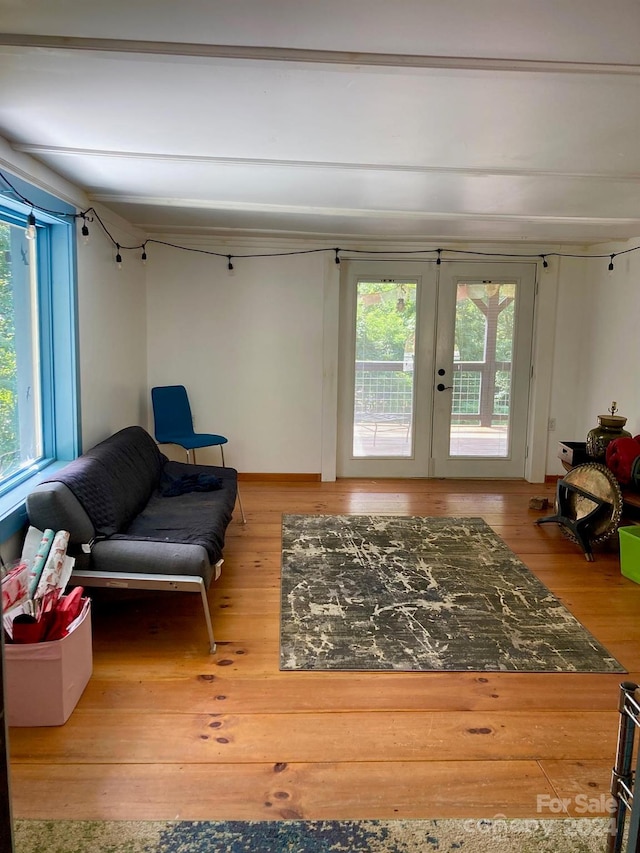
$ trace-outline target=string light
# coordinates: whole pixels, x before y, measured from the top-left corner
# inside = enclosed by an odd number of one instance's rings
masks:
[[[89,229],[86,223],[96,220],[116,250],[116,263],[121,269],[122,261],[121,250],[142,250],[141,260],[144,264],[147,259],[146,247],[148,242],[180,250],[227,258],[229,272],[233,271],[232,258],[262,258],[290,256],[334,251],[336,266],[341,264],[340,253],[375,255],[431,255],[436,254],[436,265],[442,265],[442,252],[455,256],[460,255],[508,259],[540,259],[544,270],[549,270],[549,257],[587,259],[600,259],[609,257],[610,261],[608,267],[609,273],[614,270],[614,260],[617,255],[632,253],[640,250],[640,245],[631,247],[612,254],[600,254],[549,252],[542,254],[525,253],[491,252],[450,248],[444,249],[383,250],[340,248],[324,248],[264,253],[249,253],[245,255],[231,255],[215,251],[190,247],[150,238],[143,243],[133,246],[122,246],[114,238],[93,206],[78,213],[51,210],[34,204],[17,190],[6,176],[0,170],[0,179],[11,191],[16,199],[31,207],[25,231],[27,239],[35,239],[36,223],[34,209],[58,217],[70,217],[74,219],[82,219],[81,235],[85,244],[89,242]]]
[[[36,236],[36,219],[32,209],[27,218],[27,226],[25,230],[25,236],[27,240],[34,240]]]

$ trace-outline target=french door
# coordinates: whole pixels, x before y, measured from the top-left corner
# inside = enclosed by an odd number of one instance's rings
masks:
[[[345,261],[341,285],[338,462],[338,476],[397,477],[524,477],[525,463],[536,264],[468,262],[464,263]]]

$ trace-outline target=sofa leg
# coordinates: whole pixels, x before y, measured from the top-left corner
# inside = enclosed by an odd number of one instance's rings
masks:
[[[214,637],[208,600],[207,596],[207,592],[203,579],[201,582],[200,589],[207,628],[210,644],[210,653],[213,654],[216,652],[216,645]]]
[[[237,499],[241,513],[242,521],[243,524],[247,524],[246,519],[243,507],[239,489],[237,489]]]

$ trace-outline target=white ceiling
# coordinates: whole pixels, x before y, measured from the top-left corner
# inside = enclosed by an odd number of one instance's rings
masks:
[[[109,0],[28,0],[0,0],[0,134],[19,151],[27,152],[148,233],[171,232],[403,239],[594,242],[640,235],[640,4],[635,0],[267,0]]]

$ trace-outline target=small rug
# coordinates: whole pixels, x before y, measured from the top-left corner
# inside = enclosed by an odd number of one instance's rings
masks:
[[[451,851],[474,853],[605,853],[609,821],[603,818],[566,819],[494,820],[406,820],[241,822],[87,821],[44,821],[18,820],[15,824],[15,853],[161,853],[447,853]]]
[[[529,570],[481,518],[438,518],[356,515],[342,516],[284,515],[282,531],[282,570],[280,666],[281,670],[603,672],[626,671]]]

